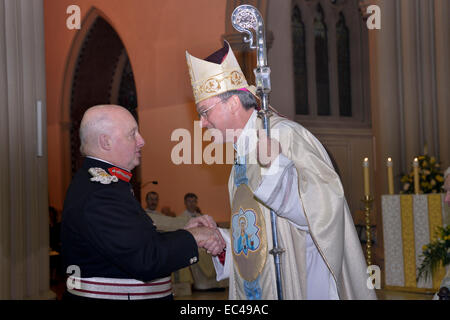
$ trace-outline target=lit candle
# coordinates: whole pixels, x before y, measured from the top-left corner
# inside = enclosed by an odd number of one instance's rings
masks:
[[[413,165],[414,183],[414,192],[415,194],[419,194],[420,190],[419,183],[419,162],[417,156],[415,159],[414,157]]]
[[[391,158],[389,157],[387,160],[387,164],[388,182],[388,191],[390,195],[392,195],[394,194],[394,190],[393,173],[393,163]]]
[[[370,191],[369,174],[369,159],[366,157],[363,162],[363,167],[364,185],[364,194],[365,196],[369,196],[370,195]]]

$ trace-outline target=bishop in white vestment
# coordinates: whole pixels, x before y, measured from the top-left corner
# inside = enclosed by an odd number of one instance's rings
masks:
[[[233,142],[236,150],[236,162],[231,172],[229,182],[229,192],[231,208],[231,230],[221,230],[227,245],[225,259],[213,258],[219,280],[229,277],[230,283],[229,299],[277,299],[276,280],[273,255],[269,254],[272,247],[270,208],[277,213],[278,237],[280,245],[285,251],[281,256],[281,266],[283,295],[285,299],[376,299],[375,291],[367,286],[367,267],[362,250],[344,194],[341,182],[323,146],[312,134],[299,124],[275,114],[270,117],[271,137],[280,142],[281,152],[269,168],[264,168],[257,162],[255,130],[262,130],[262,121],[257,115],[257,102],[254,98],[254,87],[249,86],[227,42],[225,46],[204,60],[186,54],[196,104],[203,126],[223,133],[224,142]],[[231,129],[238,133],[229,140],[226,131]]]

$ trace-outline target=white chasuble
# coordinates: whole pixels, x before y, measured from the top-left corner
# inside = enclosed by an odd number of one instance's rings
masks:
[[[367,267],[360,242],[355,229],[352,218],[345,199],[342,184],[324,148],[313,135],[298,123],[273,115],[270,119],[272,137],[280,142],[283,156],[293,162],[297,176],[298,195],[300,211],[305,217],[277,216],[279,245],[286,251],[281,255],[281,268],[284,299],[326,298],[333,299],[377,299],[374,290],[367,287]],[[224,234],[224,238],[230,238],[230,245],[227,249],[225,268],[229,265],[230,271],[230,299],[243,299],[256,298],[251,294],[260,292],[259,299],[277,299],[274,260],[272,255],[266,254],[265,263],[257,277],[256,288],[247,286],[241,270],[240,262],[236,263],[236,254],[230,255],[233,238],[232,234]],[[270,199],[255,195],[266,172],[256,162],[256,150],[250,150],[246,155],[246,171],[247,185],[262,213],[265,229],[267,252],[272,249],[272,242],[270,216]],[[233,166],[229,181],[229,194],[233,210],[232,216],[238,214],[239,205],[234,202],[238,187],[234,181],[236,166]],[[252,232],[246,230],[248,223],[242,220],[241,244],[247,244],[246,252],[250,253],[253,248],[250,241]],[[254,111],[245,128],[262,129],[261,121]],[[329,277],[316,279],[306,276],[312,269]],[[223,268],[214,258],[218,276]],[[242,255],[244,247],[235,247]],[[330,292],[323,295],[325,285]],[[234,229],[240,228],[238,219]],[[319,287],[317,295],[312,291]],[[238,234],[238,229],[233,232]]]

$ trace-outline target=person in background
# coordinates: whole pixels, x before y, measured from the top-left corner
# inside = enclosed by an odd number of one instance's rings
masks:
[[[147,205],[146,212],[149,213],[157,214],[161,215],[162,213],[156,210],[158,206],[159,201],[159,197],[158,193],[154,191],[151,191],[146,194],[146,201]]]
[[[184,197],[184,202],[186,209],[182,214],[182,216],[189,217],[197,217],[203,215],[198,211],[200,211],[198,207],[198,198],[196,194],[192,193],[187,193]]]

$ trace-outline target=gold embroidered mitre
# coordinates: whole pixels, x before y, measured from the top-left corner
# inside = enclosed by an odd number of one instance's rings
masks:
[[[204,60],[195,57],[191,55],[186,51],[186,56],[195,102],[198,103],[206,99],[231,90],[237,90],[245,88],[251,90],[240,67],[228,42],[224,40],[224,47],[214,53]]]

